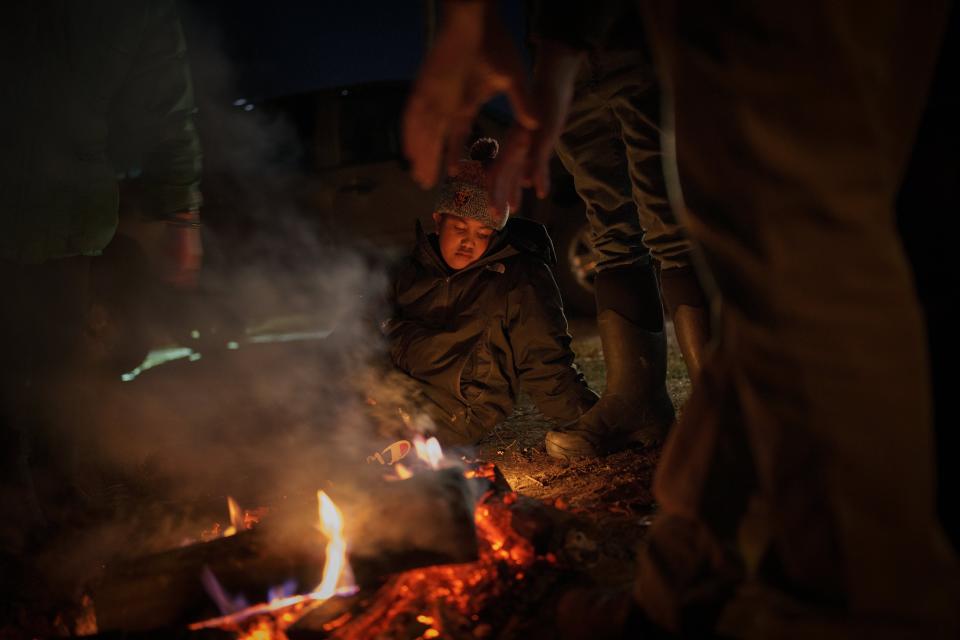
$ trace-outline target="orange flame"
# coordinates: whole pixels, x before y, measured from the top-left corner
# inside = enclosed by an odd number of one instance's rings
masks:
[[[313,591],[311,597],[316,600],[325,600],[334,596],[348,566],[346,558],[346,542],[344,535],[343,516],[324,491],[318,491],[319,530],[327,537],[326,559],[321,582]]]
[[[89,594],[83,594],[81,602],[82,610],[76,621],[75,628],[75,632],[77,636],[83,636],[94,635],[98,633],[96,614],[93,601]]]
[[[282,630],[276,629],[274,624],[268,620],[259,620],[257,624],[245,632],[238,636],[238,640],[286,640],[287,637]]]
[[[480,501],[475,512],[480,557],[477,562],[454,565],[439,565],[407,571],[391,578],[368,604],[346,624],[330,634],[338,640],[360,640],[401,637],[400,628],[406,629],[410,615],[426,627],[418,638],[425,640],[451,636],[443,611],[447,609],[456,614],[455,619],[478,621],[484,610],[499,599],[507,596],[516,583],[525,579],[528,572],[538,561],[552,563],[557,560],[549,555],[539,557],[531,542],[514,527],[511,506],[517,498],[511,494],[500,497],[488,492]],[[475,637],[488,637],[493,629],[486,623],[477,623],[474,630]]]
[[[205,543],[218,538],[232,536],[241,531],[252,529],[268,509],[261,507],[251,510],[243,510],[236,501],[228,495],[227,501],[230,525],[223,529],[219,523],[214,523],[210,529],[203,530],[198,538]],[[188,538],[181,544],[185,545],[195,543],[193,539]]]
[[[242,512],[237,502],[232,497],[228,496],[227,499],[230,522],[230,526],[226,527],[223,532],[222,537],[228,537],[234,535],[240,530],[244,528],[241,516]]]
[[[393,467],[397,477],[401,480],[405,480],[414,476],[413,472],[409,470],[406,466],[401,463],[398,463]]]
[[[347,549],[342,515],[331,499],[322,491],[318,491],[318,529],[327,538],[325,562],[321,582],[308,594],[278,598],[223,616],[189,625],[189,629],[196,630],[211,628],[233,628],[242,624],[246,630],[238,637],[242,640],[285,640],[286,636],[283,631],[314,607],[334,596],[352,594],[355,590],[352,574],[346,555]]]

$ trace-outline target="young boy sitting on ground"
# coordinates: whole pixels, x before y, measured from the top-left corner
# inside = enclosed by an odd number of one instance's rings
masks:
[[[511,414],[519,388],[527,392],[545,417],[564,422],[574,421],[594,404],[597,397],[576,369],[561,298],[550,268],[557,260],[544,226],[526,219],[494,219],[488,211],[484,180],[485,170],[498,151],[496,140],[482,139],[472,146],[469,160],[460,161],[457,173],[442,185],[435,211],[436,234],[426,234],[418,223],[415,252],[400,265],[393,284],[394,317],[383,323],[394,365],[417,381],[429,405],[426,409],[436,423],[441,443],[449,445],[473,444]]]

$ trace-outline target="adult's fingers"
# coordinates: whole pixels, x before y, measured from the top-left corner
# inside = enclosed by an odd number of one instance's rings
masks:
[[[529,155],[529,163],[526,173],[538,198],[543,199],[549,194],[550,188],[549,167],[554,147],[553,137],[541,130],[536,133]]]
[[[458,117],[454,122],[447,137],[446,144],[446,155],[445,170],[448,175],[453,173],[463,156],[466,143],[471,131],[472,118]]]
[[[467,139],[471,135],[473,123],[484,102],[496,93],[489,85],[488,79],[475,72],[466,82],[458,113],[453,119],[449,132],[446,147],[446,170],[448,174],[453,173],[463,156]]]
[[[444,140],[458,114],[462,111],[463,89],[469,73],[469,66],[475,54],[474,48],[449,33],[441,37],[427,56],[409,97],[403,119],[404,152],[411,163],[411,176],[424,188],[432,187],[436,183],[439,171]]]
[[[514,210],[519,206],[522,193],[522,187],[526,178],[525,171],[527,164],[527,157],[530,147],[530,132],[519,127],[514,127],[508,134],[499,154],[490,172],[488,180],[488,188],[490,196],[490,206],[496,214],[501,215],[507,210],[508,206]]]
[[[540,125],[540,121],[538,117],[533,102],[524,80],[517,82],[510,82],[507,86],[505,92],[512,108],[514,117],[517,123],[522,127],[529,130],[537,129]]]
[[[539,126],[536,109],[528,89],[528,79],[526,67],[514,41],[501,22],[489,23],[485,35],[484,46],[491,77],[496,84],[494,93],[504,93],[508,99],[516,121],[521,127],[532,130]]]
[[[448,173],[454,172],[464,153],[467,139],[472,132],[472,126],[483,105],[493,97],[503,92],[505,78],[486,64],[479,64],[473,71],[465,84],[464,93],[460,102],[460,109],[451,127],[447,143],[447,157],[446,168]]]
[[[531,175],[531,182],[536,194],[539,199],[545,199],[550,191],[550,184],[549,167],[547,163],[539,162],[529,172]]]
[[[439,171],[441,150],[446,127],[445,119],[431,103],[428,95],[424,95],[420,89],[415,89],[408,102],[403,118],[403,138],[404,152],[411,164],[411,176],[422,188],[431,188],[436,182]]]

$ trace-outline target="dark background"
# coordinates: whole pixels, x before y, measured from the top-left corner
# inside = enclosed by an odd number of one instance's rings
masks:
[[[236,75],[237,98],[260,99],[325,88],[384,80],[408,80],[413,78],[426,47],[427,15],[434,3],[423,0],[370,0],[350,2],[280,0],[269,3],[251,0],[184,0],[180,5],[187,38],[192,54],[202,54],[215,46],[227,57]],[[522,2],[503,2],[500,10],[518,40],[525,34]],[[203,66],[205,60],[194,57],[194,65]]]

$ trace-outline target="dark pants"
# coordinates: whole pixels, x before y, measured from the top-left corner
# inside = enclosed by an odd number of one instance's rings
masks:
[[[955,234],[931,232],[931,223],[947,212],[960,212],[960,156],[955,152],[960,146],[960,92],[956,80],[960,75],[960,6],[954,3],[948,29],[927,107],[897,203],[898,225],[910,261],[926,321],[933,382],[934,419],[937,447],[938,499],[940,517],[955,549],[960,549],[960,513],[957,508],[960,491],[960,470],[954,463],[960,449],[960,413],[956,399],[954,377],[960,354],[960,265],[956,255]]]
[[[692,1],[649,2],[647,18],[673,108],[666,125],[679,181],[670,185],[689,234],[702,251],[719,294],[717,348],[665,449],[654,487],[662,511],[642,555],[637,594],[648,615],[673,630],[718,619],[721,631],[739,637],[957,637],[957,562],[936,521],[929,371],[923,319],[894,219],[894,202],[924,103],[945,16],[942,3],[883,2],[876,6],[830,0],[803,4],[746,2],[734,5]]]
[[[595,249],[601,257],[597,269],[601,269],[647,263],[652,255],[663,269],[690,266],[690,245],[667,200],[661,161],[659,116],[660,94],[651,66],[640,51],[592,52],[579,74],[566,126],[557,146],[558,157],[574,178],[576,190],[585,203]]]

